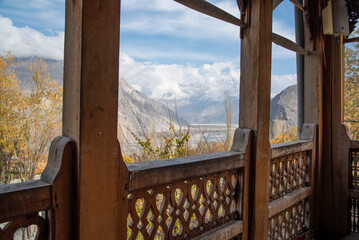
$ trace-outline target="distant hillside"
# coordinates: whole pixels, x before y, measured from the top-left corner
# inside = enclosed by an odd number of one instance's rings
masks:
[[[178,116],[178,123],[176,114],[165,105],[148,97],[134,89],[123,79],[121,77],[119,84],[120,87],[119,92],[119,112],[118,110],[119,119],[123,132],[128,135],[130,133],[126,130],[129,129],[139,135],[142,135],[153,128],[154,125],[158,131],[167,131],[169,127],[169,123],[173,120],[173,122],[177,127],[180,122],[183,126],[187,126],[188,124],[186,120]],[[31,76],[28,67],[29,62],[37,61],[39,59],[33,58],[18,58],[14,67],[15,74],[21,82],[21,86],[24,90],[28,90],[31,87],[29,81]],[[56,80],[61,86],[63,83],[63,61],[58,61],[45,59],[51,79]]]
[[[164,104],[150,98],[138,91],[132,88],[124,79],[120,78],[119,103],[119,121],[122,125],[124,133],[128,128],[140,135],[145,131],[149,131],[155,126],[159,132],[168,130],[169,124],[172,118],[177,125],[177,115]],[[225,113],[224,106],[225,96],[223,96],[223,101],[213,101],[207,98],[195,97],[195,96],[185,101],[179,101],[176,103],[179,116],[179,122],[186,127],[188,123],[197,124],[220,123],[225,123]],[[271,100],[271,112],[270,116],[271,124],[271,135],[275,136],[279,133],[285,131],[291,126],[295,125],[297,121],[297,87],[294,85],[285,89]],[[36,61],[36,58],[18,58],[14,68],[15,72],[21,82],[21,86],[25,89],[30,88],[29,84],[30,72],[27,66],[29,62]],[[54,60],[45,59],[51,78],[56,80],[62,86],[63,70],[63,62]],[[238,97],[232,97],[233,103],[233,124],[238,123],[238,117],[239,101]],[[173,110],[174,103],[170,103]]]
[[[275,136],[282,132],[285,132],[289,128],[297,124],[297,85],[293,85],[288,87],[281,92],[272,99],[270,104],[271,110],[270,114],[271,126],[271,136]]]

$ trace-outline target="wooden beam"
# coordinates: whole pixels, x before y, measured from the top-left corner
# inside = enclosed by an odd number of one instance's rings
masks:
[[[319,1],[306,1],[306,15],[304,25],[304,48],[311,52],[309,54],[304,56],[304,122],[317,124],[317,132],[316,151],[312,150],[316,156],[311,158],[314,160],[315,168],[314,179],[311,180],[315,183],[314,191],[315,189],[314,196],[310,199],[314,201],[314,211],[312,214],[314,215],[313,224],[315,228],[319,228],[321,221],[321,215],[323,207],[323,159],[322,155],[323,141],[323,80],[323,63],[322,48],[323,44],[322,35],[322,25],[319,14],[321,7]]]
[[[127,227],[127,196],[126,192],[127,170],[122,160],[117,138],[118,98],[119,44],[120,1],[116,0],[66,0],[64,83],[63,135],[74,139],[76,143],[77,191],[77,215],[75,212],[78,236],[72,237],[76,239],[126,239]]]
[[[344,39],[344,43],[348,43],[359,42],[359,37],[354,37],[356,38],[352,38]]]
[[[273,0],[272,9],[273,10],[284,0]]]
[[[289,50],[293,51],[300,54],[305,55],[309,54],[309,51],[305,50],[304,48],[290,40],[280,35],[273,33],[272,34],[272,39],[273,43],[274,43]]]
[[[304,9],[303,5],[299,2],[297,1],[299,0],[290,0],[297,8],[304,12]]]
[[[341,70],[344,54],[342,46],[344,45],[341,39],[331,36],[325,36],[325,55],[326,67],[324,73],[324,115],[324,139],[323,158],[327,161],[324,165],[324,188],[323,215],[322,224],[324,232],[330,236],[338,239],[344,236],[348,230],[348,198],[349,192],[348,188],[349,174],[349,158],[350,140],[347,134],[345,126],[342,124],[343,116],[342,112],[343,106],[343,80],[344,76]]]
[[[234,238],[242,233],[243,223],[243,221],[232,221],[225,224],[215,228],[212,230],[201,235],[197,237],[193,238],[193,240],[217,240],[230,239]]]
[[[32,181],[12,184],[0,185],[0,222],[5,222],[11,218],[36,212],[49,209],[51,208],[51,185],[41,180]]]
[[[210,16],[218,19],[235,25],[244,28],[248,25],[241,20],[218,7],[204,0],[173,0],[179,3],[192,9]]]
[[[244,128],[250,128],[254,132],[251,145],[252,153],[252,171],[246,168],[245,171],[250,171],[252,178],[250,183],[251,187],[249,202],[252,204],[249,211],[250,220],[246,223],[249,227],[249,236],[243,236],[244,239],[268,239],[268,201],[269,197],[268,182],[269,163],[270,155],[269,132],[270,106],[271,64],[272,13],[272,7],[273,1],[252,0],[250,8],[250,22],[244,32],[244,36],[241,42],[240,102],[239,127]]]
[[[199,177],[224,171],[244,167],[244,153],[236,152],[221,152],[219,153],[215,153],[189,157],[154,161],[148,162],[143,162],[128,164],[127,165],[129,172],[130,183],[129,188],[129,192],[145,188],[152,187],[178,181],[196,177]]]
[[[280,198],[269,203],[268,208],[269,213],[268,217],[270,218],[278,213],[279,213],[293,205],[298,202],[309,197],[311,194],[311,187],[306,187],[297,190]]]

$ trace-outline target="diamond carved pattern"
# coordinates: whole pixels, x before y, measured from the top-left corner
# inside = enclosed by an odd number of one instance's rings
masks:
[[[296,236],[306,231],[307,229],[305,221],[306,221],[306,206],[308,203],[308,199],[300,201],[269,219],[268,234],[268,240],[280,240],[291,239]]]
[[[189,239],[233,219],[237,216],[237,196],[236,192],[240,183],[241,178],[236,170],[232,170],[197,178],[190,179],[152,188],[132,192],[128,197],[129,203],[128,228],[128,239]]]
[[[283,157],[277,158],[271,160],[270,169],[269,181],[270,185],[270,201],[277,199],[302,187],[309,186],[309,177],[311,160],[307,152],[299,152],[301,153],[291,154]]]

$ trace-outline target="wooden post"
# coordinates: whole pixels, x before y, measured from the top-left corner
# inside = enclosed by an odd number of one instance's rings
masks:
[[[252,0],[249,7],[250,22],[244,33],[244,37],[241,43],[240,105],[239,124],[239,128],[251,128],[254,132],[254,138],[252,138],[252,156],[255,160],[250,174],[254,174],[251,185],[253,189],[251,194],[249,202],[253,204],[250,214],[250,221],[243,224],[249,224],[249,238],[254,239],[268,239],[268,200],[269,196],[268,187],[268,172],[270,157],[269,130],[270,108],[271,59],[272,25],[272,1]],[[246,171],[251,170],[246,168]]]
[[[66,0],[64,83],[63,135],[70,137],[76,141],[77,159],[77,213],[73,213],[77,220],[77,235],[72,239],[126,239],[127,205],[127,197],[125,193],[126,169],[121,157],[117,136],[118,100],[119,42],[120,0]]]
[[[315,174],[313,178],[315,192],[312,198],[314,201],[313,215],[311,226],[315,228],[319,226],[322,211],[323,187],[322,188],[323,181],[322,179],[323,175],[322,171],[323,167],[322,158],[323,136],[323,88],[322,84],[323,74],[322,48],[323,44],[322,25],[321,19],[319,15],[321,8],[320,1],[306,1],[304,31],[304,41],[306,50],[310,51],[310,55],[304,55],[304,122],[317,124],[318,128],[316,150],[312,152],[316,152],[315,161]]]
[[[343,58],[342,41],[341,37],[326,36],[325,39],[325,55],[326,67],[324,70],[324,125],[323,158],[325,162],[323,165],[323,172],[324,176],[323,183],[324,190],[323,213],[322,217],[323,233],[328,238],[337,239],[342,237],[347,233],[348,227],[348,197],[349,165],[349,156],[350,140],[342,123],[343,119],[343,94],[343,75],[341,67],[343,63]]]

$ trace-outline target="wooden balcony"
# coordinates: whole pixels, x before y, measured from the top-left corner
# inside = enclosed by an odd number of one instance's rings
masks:
[[[250,201],[249,171],[245,171],[253,161],[250,154],[251,131],[247,129],[236,129],[232,151],[203,155],[187,158],[172,159],[128,164],[128,182],[126,208],[128,217],[121,222],[127,225],[127,239],[183,239],[228,239],[248,234]],[[73,230],[67,221],[72,219],[74,207],[71,203],[74,199],[72,192],[76,187],[72,161],[74,157],[74,142],[66,137],[57,137],[51,146],[49,162],[40,180],[0,186],[0,221],[5,224],[0,233],[1,239],[12,239],[17,229],[33,225],[37,226],[37,239],[60,238]],[[310,198],[314,191],[313,178],[315,166],[316,126],[305,124],[303,138],[299,141],[272,146],[269,173],[268,235],[269,239],[288,239],[305,234],[312,234],[313,202]]]
[[[121,0],[66,0],[64,79],[63,135],[55,139],[51,146],[48,164],[40,180],[0,186],[0,239],[13,239],[17,229],[35,225],[36,239],[152,239],[161,236],[165,239],[294,239],[332,238],[338,239],[349,233],[359,231],[358,157],[359,143],[349,139],[343,126],[343,36],[326,36],[322,34],[321,10],[325,7],[322,1],[306,1],[304,6],[298,1],[292,1],[304,14],[304,47],[272,33],[272,11],[282,0],[261,0],[238,1],[241,19],[232,16],[204,0],[175,0],[195,10],[238,26],[241,47],[239,127],[235,134],[231,151],[194,157],[125,165],[123,161],[117,138],[118,116],[118,90],[120,8]],[[272,41],[301,55],[304,68],[302,86],[303,125],[300,141],[273,146],[269,145],[271,69],[271,51]]]

